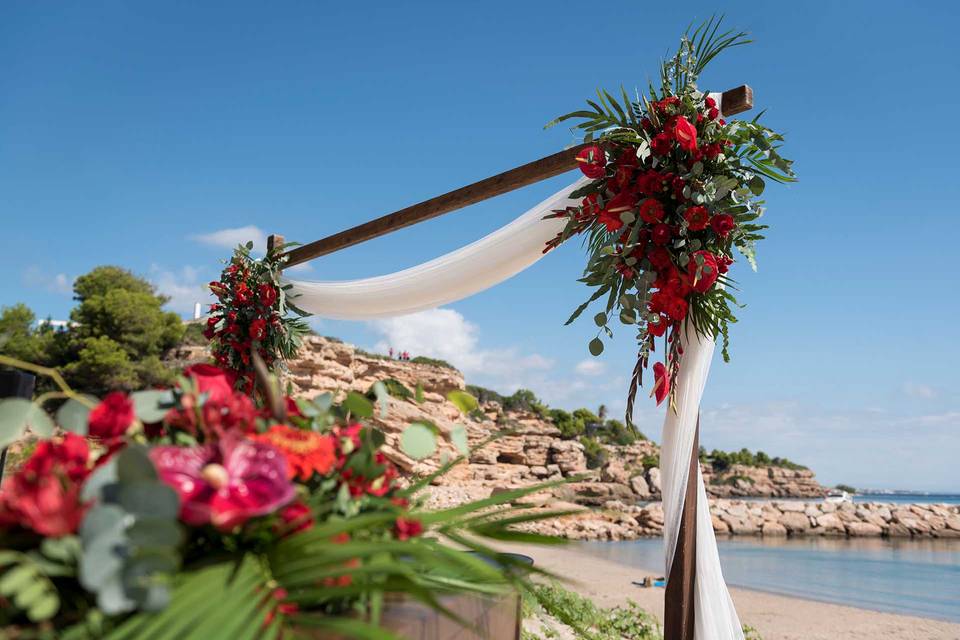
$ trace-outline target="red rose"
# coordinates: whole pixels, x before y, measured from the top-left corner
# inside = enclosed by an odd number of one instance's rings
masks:
[[[683,149],[689,152],[696,150],[697,146],[697,128],[682,116],[678,116],[673,123],[673,135],[679,146]]]
[[[395,537],[400,541],[404,541],[422,534],[423,530],[422,523],[418,520],[398,517],[395,523],[394,530]]]
[[[651,141],[650,146],[653,152],[657,155],[666,155],[671,151],[673,142],[671,137],[667,132],[662,132],[654,137]]]
[[[684,321],[688,311],[688,303],[682,298],[675,296],[671,296],[668,300],[664,310],[669,317],[676,322]]]
[[[654,224],[662,222],[664,217],[665,212],[662,203],[655,199],[649,198],[641,204],[639,212],[641,219],[648,224]]]
[[[670,266],[672,262],[669,252],[662,246],[651,247],[647,257],[651,264],[656,269],[664,269]]]
[[[110,443],[122,438],[135,419],[134,403],[124,392],[115,391],[108,394],[90,413],[88,419],[88,435],[104,442]]]
[[[655,396],[657,405],[661,404],[665,398],[669,395],[670,389],[670,382],[667,370],[663,363],[658,362],[653,365],[654,379],[654,384],[653,395]]]
[[[706,97],[705,98],[705,104],[707,108],[712,108],[716,107],[716,103],[714,99],[712,97],[708,96]]]
[[[684,213],[684,217],[687,222],[688,226],[691,231],[700,231],[705,229],[710,222],[710,215],[706,207],[701,205],[697,205],[688,208]]]
[[[613,177],[612,177],[611,181],[615,188],[624,189],[632,182],[633,177],[634,167],[624,165],[620,165],[616,167]]]
[[[606,162],[603,150],[599,146],[593,145],[583,149],[577,154],[576,159],[582,172],[590,179],[597,179],[603,177],[605,173],[605,166]]]
[[[664,245],[669,242],[673,235],[670,225],[662,223],[660,223],[653,226],[651,233],[651,239],[654,244],[660,245]]]
[[[652,196],[657,194],[662,191],[664,178],[661,174],[653,170],[651,170],[644,173],[637,181],[637,186],[642,193]]]
[[[726,255],[721,255],[717,257],[718,269],[720,274],[724,274],[728,272],[729,266],[733,264],[734,260]]]
[[[667,110],[667,107],[674,106],[678,106],[680,103],[680,99],[676,96],[669,96],[654,103],[654,108],[659,111],[664,112]]]
[[[711,288],[718,278],[719,272],[719,268],[716,257],[711,253],[704,250],[694,252],[688,264],[688,274],[692,288],[699,293],[704,293]],[[701,257],[699,262],[697,257]]]
[[[21,470],[6,481],[0,494],[0,527],[18,526],[32,530],[43,536],[58,537],[76,533],[86,508],[80,501],[80,491],[82,482],[88,474],[89,449],[85,438],[68,432],[61,440],[49,440],[41,441]]]
[[[226,371],[215,366],[207,364],[197,364],[186,368],[183,372],[184,377],[192,378],[199,394],[207,394],[207,402],[223,403],[232,398],[235,378]]]
[[[278,296],[276,288],[272,284],[266,283],[262,283],[258,288],[258,296],[261,304],[266,307],[272,307],[277,300]]]
[[[684,180],[679,176],[672,177],[671,186],[673,190],[674,196],[677,200],[685,200],[683,194],[683,190],[685,186]]]
[[[715,108],[710,108],[708,112],[710,119],[715,120],[719,117],[719,110]],[[721,124],[726,124],[723,122],[721,122]]]
[[[664,335],[671,324],[669,319],[661,314],[657,322],[648,322],[647,329],[648,333],[656,337],[660,337]]]
[[[703,147],[703,151],[704,157],[711,160],[715,159],[721,154],[722,148],[719,143],[711,143]]]
[[[730,232],[735,228],[735,222],[733,217],[729,214],[719,214],[712,217],[710,225],[714,232],[721,238],[726,238]]]
[[[266,332],[267,324],[266,320],[259,318],[250,323],[249,335],[252,340],[263,340],[266,336]]]
[[[623,263],[617,263],[615,266],[616,270],[620,273],[620,275],[629,280],[634,278],[635,274],[635,270],[631,267]]]

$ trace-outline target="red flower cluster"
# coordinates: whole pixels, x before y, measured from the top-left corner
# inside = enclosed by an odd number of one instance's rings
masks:
[[[277,285],[271,279],[269,269],[264,268],[264,262],[253,261],[246,252],[239,252],[222,273],[220,280],[211,282],[209,286],[219,301],[211,306],[204,334],[206,338],[212,341],[212,350],[217,363],[234,374],[237,386],[250,394],[255,386],[250,350],[255,346],[267,365],[271,366],[277,355],[277,343],[284,331],[283,322],[278,306],[279,292]]]
[[[669,96],[652,103],[650,111],[641,121],[637,133],[648,142],[646,148],[606,140],[586,147],[576,156],[582,173],[595,181],[577,209],[566,212],[574,218],[575,231],[582,232],[598,228],[612,234],[613,251],[609,258],[620,278],[641,289],[646,303],[645,332],[650,341],[663,335],[672,342],[672,334],[689,315],[695,296],[708,294],[733,261],[729,256],[737,226],[736,218],[727,211],[715,211],[711,200],[693,195],[705,192],[705,177],[721,161],[724,148],[729,145],[715,100],[709,97],[692,100]],[[670,379],[677,366],[662,366],[656,396],[662,401],[660,390],[670,388]],[[642,281],[637,279],[642,272],[654,272],[655,278]]]
[[[59,537],[76,533],[85,511],[85,506],[80,501],[81,484],[90,471],[89,449],[85,439],[69,432],[63,438],[40,442],[31,456],[19,471],[5,482],[0,495],[0,528],[22,527],[48,537]]]

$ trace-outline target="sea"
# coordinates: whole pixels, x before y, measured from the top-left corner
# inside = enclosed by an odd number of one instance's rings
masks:
[[[960,540],[863,538],[859,539],[726,537],[717,539],[724,576],[729,585],[784,595],[847,605],[868,609],[960,622]],[[585,551],[621,564],[637,567],[637,580],[641,579],[651,571],[663,574],[663,542],[657,538],[619,542],[589,542],[579,543]]]

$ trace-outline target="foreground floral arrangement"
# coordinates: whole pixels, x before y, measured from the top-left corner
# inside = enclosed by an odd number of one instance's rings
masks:
[[[283,632],[312,629],[348,637],[393,638],[377,626],[385,594],[401,592],[444,611],[436,596],[446,592],[498,593],[507,587],[527,591],[530,568],[497,554],[482,539],[549,540],[535,535],[512,533],[509,525],[538,517],[509,515],[513,507],[500,507],[542,485],[442,511],[422,511],[417,492],[456,463],[452,460],[432,476],[401,483],[396,469],[381,450],[385,434],[361,421],[389,402],[380,383],[367,395],[351,393],[338,405],[328,393],[307,401],[267,393],[276,403],[257,406],[248,394],[236,390],[233,374],[208,364],[186,369],[174,389],[110,394],[99,403],[62,386],[53,396],[69,398],[56,413],[59,430],[38,404],[15,398],[0,402],[0,425],[5,433],[28,426],[43,436],[21,468],[6,480],[0,493],[0,624],[18,637],[94,638],[189,638],[279,637]],[[475,552],[472,556],[449,546],[450,541]]]
[[[628,399],[627,419],[630,423],[635,394],[659,337],[664,339],[663,359],[653,365],[655,395],[658,404],[672,395],[673,382],[681,364],[683,324],[690,322],[698,334],[722,339],[723,358],[728,359],[728,325],[736,320],[731,307],[737,304],[728,271],[738,250],[755,269],[754,247],[766,226],[756,222],[763,212],[761,196],[767,179],[782,182],[794,181],[791,163],[778,154],[779,135],[756,121],[725,122],[715,99],[698,89],[696,82],[707,63],[723,50],[749,42],[743,33],[718,33],[719,21],[711,20],[683,38],[678,53],[662,65],[659,90],[651,85],[648,95],[632,100],[622,91],[622,103],[603,90],[587,109],[564,115],[547,126],[570,119],[582,120],[576,127],[585,132],[586,147],[577,155],[581,171],[593,181],[570,195],[582,199],[581,205],[554,214],[568,219],[563,232],[547,244],[548,251],[574,235],[586,234],[590,255],[582,282],[596,289],[590,299],[575,311],[568,324],[596,300],[606,297],[606,308],[593,318],[600,330],[588,347],[594,356],[604,351],[600,331],[612,338],[611,316],[636,327],[639,353]]]

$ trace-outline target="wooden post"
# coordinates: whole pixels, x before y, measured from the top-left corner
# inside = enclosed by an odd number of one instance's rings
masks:
[[[0,399],[5,398],[23,398],[28,400],[32,398],[35,382],[35,375],[15,370],[5,370],[0,372]],[[2,481],[7,455],[7,449],[5,446],[0,453],[0,481]]]
[[[698,492],[699,448],[699,416],[698,414],[688,473],[688,480],[685,493],[677,542],[673,562],[668,575],[665,593],[664,616],[664,640],[694,640],[696,577],[697,504]]]
[[[277,250],[286,242],[284,236],[277,234],[273,234],[267,237],[267,251],[270,252]]]
[[[585,145],[579,145],[568,149],[397,211],[314,242],[294,248],[288,252],[285,267],[293,266],[384,235],[412,225],[561,174],[577,167],[576,155]],[[729,116],[751,109],[753,105],[753,92],[749,86],[745,85],[723,92],[721,102],[723,115]],[[270,236],[280,240],[277,246],[283,243],[283,236]]]

